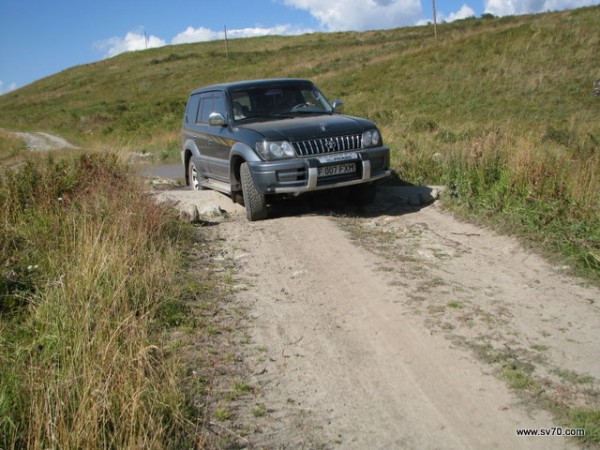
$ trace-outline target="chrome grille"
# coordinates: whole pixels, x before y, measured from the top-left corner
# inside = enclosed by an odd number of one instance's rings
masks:
[[[359,134],[353,135],[339,136],[292,142],[297,155],[300,156],[308,156],[325,154],[353,150],[361,149],[361,140],[362,136]]]

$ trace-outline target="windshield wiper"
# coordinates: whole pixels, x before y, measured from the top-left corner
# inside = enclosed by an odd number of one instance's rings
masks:
[[[287,116],[279,114],[256,114],[249,116],[239,119],[236,120],[237,123],[242,122],[258,120],[263,119],[283,119],[288,118]]]
[[[333,112],[328,111],[324,110],[317,110],[308,108],[306,109],[297,109],[293,111],[289,111],[284,113],[279,114],[287,117],[295,117],[303,115],[314,114],[321,115],[326,114],[331,115]]]

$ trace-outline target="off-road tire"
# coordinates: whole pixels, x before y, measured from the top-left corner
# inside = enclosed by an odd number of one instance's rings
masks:
[[[266,197],[265,195],[257,191],[247,163],[243,162],[240,168],[240,176],[243,193],[243,198],[248,220],[251,221],[263,220],[267,218],[267,208]]]

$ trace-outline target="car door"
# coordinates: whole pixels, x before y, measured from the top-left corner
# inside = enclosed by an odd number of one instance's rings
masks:
[[[224,92],[220,91],[214,93],[213,100],[213,112],[221,114],[225,118],[226,126],[215,126],[212,133],[213,141],[210,145],[213,158],[212,160],[213,164],[211,170],[215,176],[225,182],[229,182],[229,157],[232,144],[231,134],[232,130],[229,124],[229,119],[230,115],[226,96]]]
[[[200,171],[202,177],[206,177],[209,171],[206,155],[208,148],[208,144],[207,123],[203,123],[202,118],[202,111],[208,101],[212,102],[211,97],[205,93],[193,94],[190,99],[186,113],[186,139],[191,139],[194,143],[200,154],[199,158],[194,155],[194,161],[198,170]]]

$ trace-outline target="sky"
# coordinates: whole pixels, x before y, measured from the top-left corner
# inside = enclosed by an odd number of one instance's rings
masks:
[[[223,39],[226,26],[229,39],[268,35],[294,35],[314,32],[353,31],[384,29],[427,24],[432,22],[432,0],[169,0],[17,0],[0,0],[0,96],[40,79],[71,67],[112,57],[123,52],[183,43]],[[485,13],[501,16],[562,10],[600,4],[600,0],[435,0],[438,23],[449,22],[473,16],[478,17]]]

